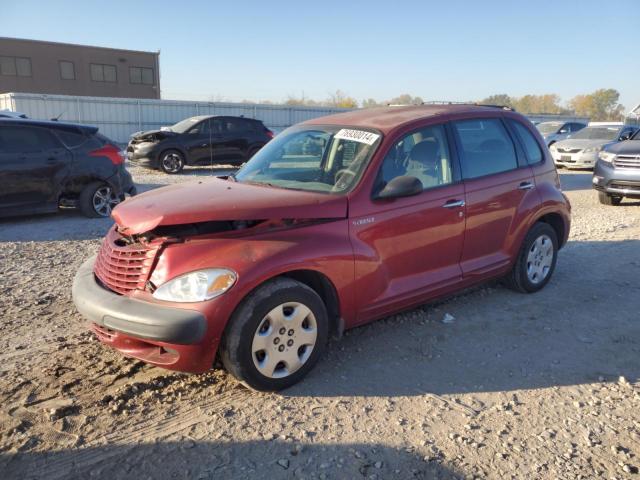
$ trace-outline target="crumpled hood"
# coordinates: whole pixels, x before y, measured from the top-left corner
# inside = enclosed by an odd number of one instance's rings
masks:
[[[618,142],[614,144],[607,146],[606,151],[618,154],[633,155],[640,155],[640,140],[628,140],[626,141]]]
[[[177,133],[170,130],[162,130],[158,129],[156,130],[143,131],[137,132],[131,135],[131,139],[135,140],[152,139],[156,138],[161,139],[177,135]]]
[[[348,201],[345,196],[308,192],[234,182],[215,178],[195,182],[183,183],[160,188],[130,198],[116,207],[111,215],[124,234],[132,235],[147,232],[159,226],[176,225],[222,220],[315,219],[346,218]]]
[[[556,148],[571,149],[585,149],[594,147],[598,147],[612,142],[611,140],[597,139],[594,140],[590,139],[567,139],[555,143]]]

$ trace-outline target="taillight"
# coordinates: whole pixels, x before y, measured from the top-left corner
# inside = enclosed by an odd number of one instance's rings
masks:
[[[270,138],[274,138],[274,132],[268,129],[265,129],[265,131],[266,135]]]
[[[121,150],[121,149],[114,145],[110,144],[107,144],[102,147],[98,149],[90,151],[88,155],[95,157],[107,157],[115,165],[121,165],[124,161],[124,155]]]

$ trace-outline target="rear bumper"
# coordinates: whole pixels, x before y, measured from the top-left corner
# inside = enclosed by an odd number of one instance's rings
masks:
[[[592,186],[597,190],[616,195],[629,197],[640,198],[640,169],[626,168],[616,168],[606,162],[598,161],[595,166]]]
[[[209,370],[217,347],[217,342],[206,341],[207,321],[204,313],[194,310],[170,307],[143,301],[117,294],[102,287],[93,275],[93,266],[95,258],[91,258],[81,266],[75,277],[72,289],[73,300],[79,312],[91,323],[91,327],[100,341],[118,350],[124,354],[158,366],[174,370],[198,373]]]

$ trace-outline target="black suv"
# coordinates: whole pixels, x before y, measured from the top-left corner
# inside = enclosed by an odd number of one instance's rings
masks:
[[[607,145],[600,153],[594,170],[593,183],[594,188],[598,190],[600,203],[607,205],[619,205],[624,197],[640,199],[640,129],[627,140]]]
[[[123,153],[112,141],[98,133],[98,127],[49,121],[0,118],[0,176],[2,183],[0,190],[0,216],[56,212],[60,206],[78,207],[87,217],[108,217],[113,207],[123,199],[125,194],[134,195],[136,191],[130,174],[125,170]]]
[[[134,134],[127,148],[127,158],[134,163],[152,168],[159,168],[168,174],[179,173],[185,165],[222,164],[240,165],[249,159],[275,135],[261,121],[242,117],[222,116],[195,116],[181,121],[170,127]]]

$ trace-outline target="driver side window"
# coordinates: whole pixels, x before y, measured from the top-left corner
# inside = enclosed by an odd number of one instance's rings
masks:
[[[422,184],[424,189],[431,188],[452,183],[453,179],[450,156],[445,129],[443,125],[436,125],[415,131],[405,136],[392,146],[383,161],[379,175],[379,188],[383,188],[393,179],[400,176],[411,176],[417,178]]]

